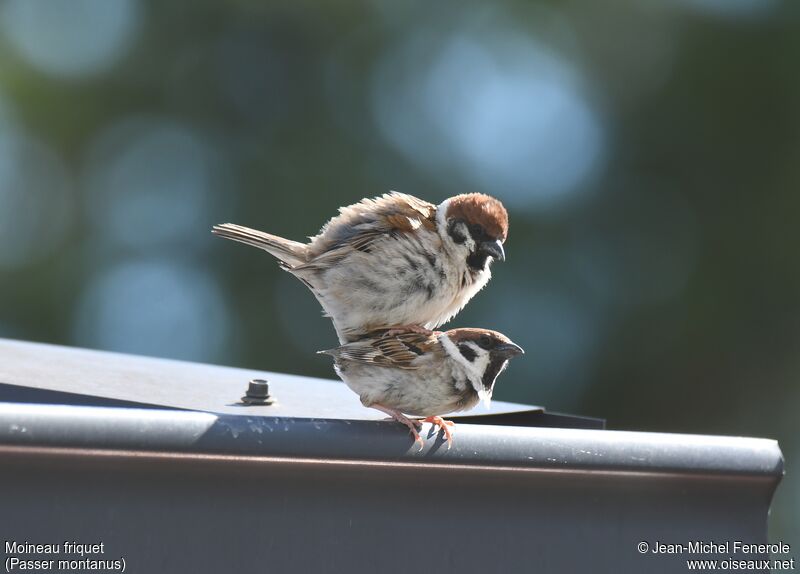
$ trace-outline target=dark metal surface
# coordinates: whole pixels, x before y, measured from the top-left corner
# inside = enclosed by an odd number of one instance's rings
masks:
[[[739,540],[765,542],[767,483],[731,480],[715,481],[680,478],[572,474],[459,472],[449,468],[406,468],[390,466],[254,463],[228,458],[151,458],[139,456],[5,455],[0,480],[1,538],[37,541],[78,540],[85,542],[104,542],[109,556],[125,556],[128,573],[386,572],[407,574],[410,568],[441,573],[531,572],[542,573],[661,573],[686,572],[685,557],[640,555],[635,548],[640,541]]]
[[[453,450],[431,439],[419,453],[403,429],[390,422],[253,418],[184,411],[8,404],[0,406],[0,506],[3,510],[0,535],[5,540],[104,542],[111,556],[125,556],[128,572],[407,572],[412,565],[438,572],[686,572],[684,556],[638,554],[636,546],[640,541],[682,543],[692,540],[737,540],[765,543],[768,506],[782,471],[781,456],[775,441],[701,436],[459,425]]]

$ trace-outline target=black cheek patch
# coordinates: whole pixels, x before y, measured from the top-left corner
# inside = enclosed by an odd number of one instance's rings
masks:
[[[448,229],[448,233],[453,240],[457,244],[462,244],[466,241],[466,237],[460,230],[458,225],[460,222],[460,220],[454,220],[449,223]]]
[[[481,226],[470,226],[469,231],[471,237],[472,237],[476,244],[480,243],[489,238],[485,232]]]
[[[477,355],[477,353],[470,347],[466,345],[459,345],[459,350],[461,354],[464,358],[470,362],[473,362]]]
[[[493,358],[489,364],[483,376],[482,381],[484,388],[488,390],[493,387],[495,380],[508,360],[504,358]]]
[[[469,267],[473,270],[477,271],[481,271],[485,268],[488,255],[479,251],[471,254],[467,257],[467,263]]]

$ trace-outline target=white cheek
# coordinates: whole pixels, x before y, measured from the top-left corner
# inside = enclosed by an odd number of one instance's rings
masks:
[[[483,375],[488,367],[489,359],[489,353],[483,353],[473,345],[469,345],[479,354],[472,362],[468,362],[471,366],[471,372],[478,380],[482,380]]]
[[[448,232],[448,222],[444,217],[444,213],[446,209],[446,202],[439,207],[437,214],[437,223],[440,235],[442,239],[450,251],[461,254],[465,257],[473,252],[476,248],[476,244],[469,231],[465,224],[460,224],[457,229],[466,239],[461,243],[456,243]]]
[[[489,363],[489,354],[473,343],[467,343],[470,348],[476,353],[476,357],[471,361],[467,360],[461,353],[456,344],[451,341],[447,335],[442,335],[439,339],[445,349],[452,358],[465,370],[470,381],[474,389],[484,401],[488,403],[488,399],[484,397],[487,393],[483,387],[482,380],[483,375]],[[488,393],[489,399],[492,393]]]
[[[443,347],[450,357],[463,366],[469,363],[461,354],[458,349],[456,345],[446,334],[442,334],[439,338],[439,340]]]
[[[464,261],[472,254],[475,247],[474,241],[470,238],[466,239],[463,243],[457,243],[453,241],[451,237],[447,236],[448,247],[450,252],[459,265],[464,265]]]

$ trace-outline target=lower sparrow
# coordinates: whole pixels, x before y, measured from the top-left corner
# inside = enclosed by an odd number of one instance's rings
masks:
[[[408,427],[421,449],[423,443],[418,431],[422,422],[429,422],[441,428],[448,441],[448,449],[452,443],[453,422],[442,419],[441,415],[472,408],[482,399],[489,403],[497,376],[506,368],[509,359],[524,353],[522,349],[499,332],[474,328],[462,328],[439,333],[425,334],[411,330],[397,333],[395,329],[387,336],[385,331],[374,332],[357,341],[345,344],[337,348],[319,352],[333,356],[337,373],[348,386],[359,395],[364,405],[380,410]],[[405,415],[425,417],[423,421],[412,419]]]

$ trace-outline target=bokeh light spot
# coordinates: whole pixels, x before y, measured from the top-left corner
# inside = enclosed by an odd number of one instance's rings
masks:
[[[74,325],[74,342],[79,345],[115,351],[192,360],[208,361],[221,356],[229,331],[229,314],[223,295],[212,276],[200,269],[167,260],[148,260],[118,264],[92,278],[79,303]]]
[[[575,66],[533,40],[516,36],[512,30],[491,30],[480,33],[464,30],[441,42],[420,33],[387,55],[375,73],[373,101],[377,121],[388,140],[419,166],[451,176],[454,168],[482,189],[520,208],[540,209],[564,200],[580,190],[599,163],[603,153],[604,136],[597,114],[589,106]]]
[[[115,63],[125,54],[133,39],[140,19],[140,4],[135,0],[74,0],[53,2],[46,0],[8,0],[0,7],[0,15],[3,30],[17,52],[32,65],[46,74],[64,77],[74,77],[85,76],[104,71]]]
[[[214,155],[210,147],[193,131],[177,123],[138,119],[125,121],[111,127],[95,140],[88,165],[88,186],[92,199],[89,204],[90,216],[97,228],[116,244],[128,247],[145,248],[183,241],[188,244],[194,243],[201,223],[209,219],[211,189],[214,177]]]

